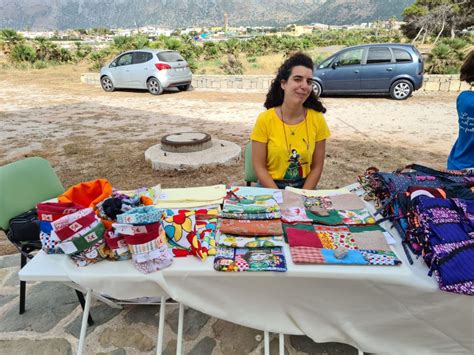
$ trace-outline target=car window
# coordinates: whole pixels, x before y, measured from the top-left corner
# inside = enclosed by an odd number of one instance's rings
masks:
[[[355,49],[347,51],[338,56],[338,57],[337,61],[339,66],[353,65],[357,65],[361,63],[363,51],[362,47],[361,49]]]
[[[404,62],[412,62],[412,58],[410,54],[405,50],[396,48],[392,48],[392,50],[393,52],[397,63]]]
[[[390,63],[392,60],[392,55],[388,47],[371,47],[368,52],[366,64],[373,64]]]
[[[152,54],[147,52],[134,52],[133,57],[133,64],[145,63],[146,62],[152,58]]]
[[[132,53],[127,53],[129,54],[122,55],[117,61],[117,66],[129,65],[132,63],[132,59],[133,55]]]
[[[330,58],[326,60],[321,63],[318,67],[320,69],[328,68],[331,63],[333,59],[334,58]]]
[[[158,59],[163,62],[173,62],[184,61],[183,57],[178,53],[174,51],[165,51],[167,52],[163,52],[157,53],[157,55]]]

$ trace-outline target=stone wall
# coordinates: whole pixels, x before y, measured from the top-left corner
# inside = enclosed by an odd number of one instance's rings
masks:
[[[274,76],[270,75],[193,75],[193,80],[192,84],[194,88],[213,90],[246,90],[266,92]],[[423,86],[421,90],[426,91],[456,92],[470,89],[470,85],[460,81],[458,75],[429,75],[425,74]],[[98,73],[86,73],[81,75],[81,81],[91,85],[100,85]]]

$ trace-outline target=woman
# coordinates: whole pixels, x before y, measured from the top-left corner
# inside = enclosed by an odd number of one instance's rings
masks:
[[[448,169],[455,170],[474,168],[474,91],[462,91],[457,99],[457,108],[459,127],[458,137],[454,145],[448,158]],[[471,85],[471,89],[474,84],[474,50],[470,52],[470,53],[461,68],[460,75],[460,80],[465,81]]]
[[[259,115],[256,122],[251,135],[252,145],[252,162],[260,185],[269,188],[278,188],[283,189],[287,186],[308,189],[315,189],[320,179],[324,164],[326,139],[331,135],[322,113],[327,111],[315,95],[312,89],[313,65],[311,58],[302,53],[296,53],[286,60],[279,69],[276,77],[273,81],[266,98],[264,105],[267,110]]]

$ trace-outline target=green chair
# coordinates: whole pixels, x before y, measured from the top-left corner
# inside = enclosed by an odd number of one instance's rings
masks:
[[[254,170],[252,162],[252,143],[250,142],[246,144],[245,149],[244,156],[245,174],[244,179],[246,182],[247,186],[251,186],[252,181],[253,182],[258,182],[257,177]]]
[[[10,219],[34,208],[36,204],[56,197],[64,192],[64,188],[60,180],[47,160],[39,157],[30,157],[0,167],[0,230],[4,230],[8,237],[9,223]],[[21,268],[34,256],[30,253],[41,248],[41,243],[37,241],[16,242],[10,238],[8,239],[16,246],[20,253],[21,259]],[[24,313],[25,309],[26,287],[26,281],[20,281],[20,314]],[[82,293],[76,291],[77,295],[82,306],[84,305],[84,298]]]

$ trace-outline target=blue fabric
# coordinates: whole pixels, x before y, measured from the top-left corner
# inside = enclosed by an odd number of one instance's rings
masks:
[[[459,170],[474,167],[474,91],[464,91],[457,97],[457,107],[459,127],[458,137],[454,145],[448,158],[448,169]]]
[[[334,250],[330,249],[320,249],[323,256],[327,264],[344,264],[355,265],[365,265],[370,264],[363,256],[359,250],[349,250],[345,257],[340,259],[336,258],[334,254]]]
[[[50,234],[52,230],[52,226],[51,222],[45,221],[40,221],[40,230],[44,233],[49,235]]]
[[[451,285],[463,282],[470,281],[474,281],[474,269],[473,265],[474,255],[474,249],[473,245],[461,248],[454,252],[448,257],[446,261],[441,261],[439,267],[439,272],[444,284],[447,285]]]

